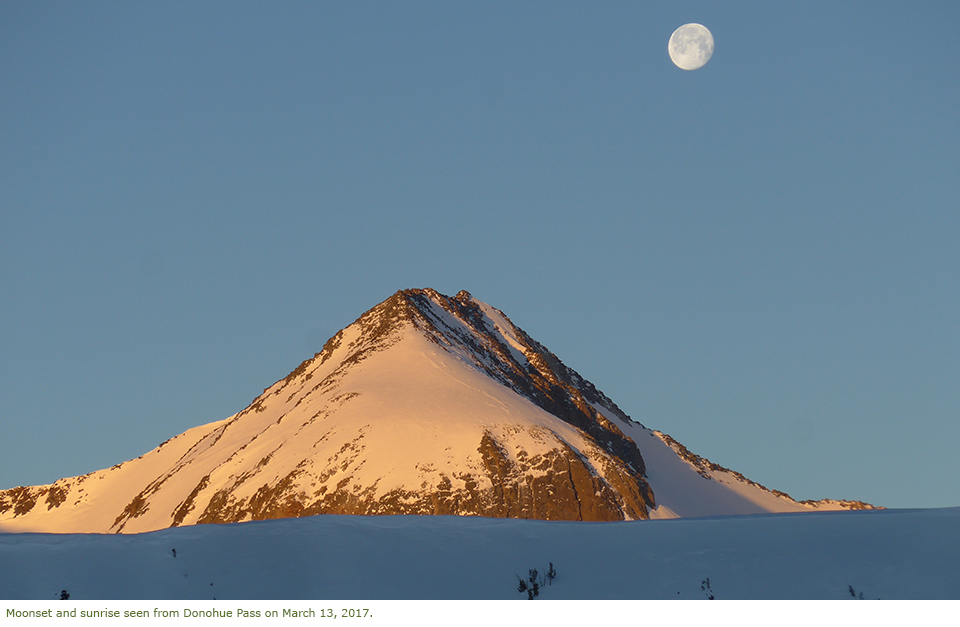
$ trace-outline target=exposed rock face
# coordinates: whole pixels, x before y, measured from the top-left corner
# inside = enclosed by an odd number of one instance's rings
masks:
[[[587,461],[563,442],[546,454],[528,457],[520,450],[521,463],[514,462],[503,445],[488,433],[482,437],[478,450],[483,461],[485,476],[468,473],[440,474],[439,481],[428,489],[411,490],[398,488],[377,497],[375,486],[351,486],[349,479],[338,482],[332,491],[321,490],[319,496],[311,498],[293,489],[306,471],[294,471],[274,486],[265,485],[248,499],[234,501],[229,490],[218,492],[198,519],[198,523],[221,523],[322,514],[378,515],[393,514],[416,515],[476,515],[488,517],[555,520],[610,521],[646,517],[646,497],[635,487],[624,497],[611,485],[596,475]],[[635,486],[636,478],[627,475],[616,478],[618,486]]]

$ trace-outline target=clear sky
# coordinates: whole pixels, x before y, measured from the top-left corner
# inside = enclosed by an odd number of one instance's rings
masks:
[[[7,2],[0,10],[0,488],[53,482],[134,458],[190,427],[228,417],[321,348],[327,338],[400,288],[431,287],[450,295],[464,288],[502,311],[644,424],[670,434],[696,453],[800,499],[845,497],[891,507],[960,506],[960,215],[960,3],[954,2],[304,2]],[[687,21],[707,25],[717,42],[712,60],[698,71],[680,71],[666,54],[669,35]]]

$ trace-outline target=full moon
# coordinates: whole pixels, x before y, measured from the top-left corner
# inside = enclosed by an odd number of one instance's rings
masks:
[[[668,51],[671,59],[676,66],[684,70],[695,70],[705,65],[710,59],[714,50],[714,43],[713,36],[707,28],[699,24],[691,23],[682,26],[675,30],[669,40]]]

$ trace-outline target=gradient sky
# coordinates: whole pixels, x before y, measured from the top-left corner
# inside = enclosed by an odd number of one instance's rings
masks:
[[[134,458],[190,427],[228,417],[321,348],[327,338],[400,288],[430,287],[451,295],[462,289],[497,307],[644,425],[669,433],[694,452],[795,497],[858,499],[889,507],[960,506],[960,216],[960,2],[304,2],[5,2],[0,9],[0,488],[48,483]],[[687,21],[705,24],[715,36],[716,53],[702,70],[680,71],[667,58],[668,36]]]

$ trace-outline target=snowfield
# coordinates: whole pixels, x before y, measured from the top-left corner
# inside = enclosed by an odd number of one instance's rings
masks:
[[[824,512],[602,523],[564,522],[446,516],[321,516],[217,525],[197,525],[137,534],[78,534],[0,533],[0,599],[54,600],[66,589],[72,600],[143,599],[225,600],[232,599],[497,600],[524,599],[517,582],[535,567],[542,576],[552,562],[558,576],[541,590],[540,600],[576,599],[705,599],[709,593],[719,599],[852,599],[850,589],[867,599],[960,599],[960,508]]]

